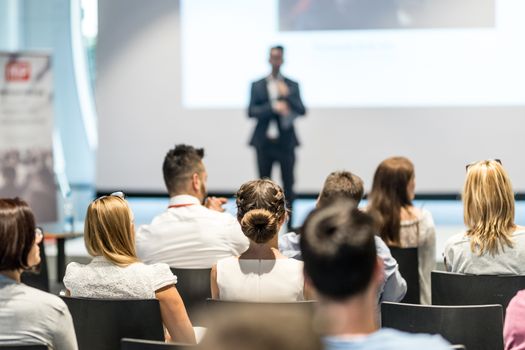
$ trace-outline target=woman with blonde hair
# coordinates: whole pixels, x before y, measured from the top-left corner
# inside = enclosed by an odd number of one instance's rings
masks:
[[[435,266],[435,227],[431,213],[427,210],[416,208],[412,202],[415,196],[415,174],[414,167],[411,161],[404,157],[391,157],[381,162],[375,172],[371,191],[369,197],[368,211],[377,217],[378,224],[378,233],[385,243],[390,246],[405,248],[418,247],[418,253],[420,296],[421,304],[431,304],[431,286],[430,282],[431,272]]]
[[[84,232],[85,246],[93,259],[87,266],[72,262],[68,265],[64,281],[68,294],[75,297],[129,299],[158,299],[160,303],[161,316],[170,336],[174,341],[188,343],[195,343],[195,337],[193,329],[186,312],[183,302],[175,286],[177,279],[172,273],[168,265],[162,263],[147,265],[141,263],[137,257],[135,246],[133,215],[122,193],[116,193],[111,195],[98,198],[89,205],[86,218]]]
[[[290,259],[280,253],[277,248],[277,236],[287,216],[286,202],[283,190],[270,179],[250,181],[242,185],[236,195],[237,217],[243,232],[250,241],[249,248],[238,257],[233,257],[219,260],[212,268],[211,277],[211,291],[213,299],[264,302],[286,302],[304,300],[303,262],[294,259]]]
[[[467,228],[466,232],[453,236],[446,242],[444,255],[446,267],[448,271],[459,273],[480,274],[515,274],[520,275],[525,273],[525,228],[514,224],[515,208],[514,195],[510,179],[507,173],[499,160],[482,160],[468,165],[462,198],[464,206],[464,222]]]

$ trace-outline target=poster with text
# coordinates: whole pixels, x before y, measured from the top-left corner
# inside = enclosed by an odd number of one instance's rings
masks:
[[[51,65],[51,56],[45,53],[5,52],[0,52],[0,198],[19,197],[27,202],[35,215],[37,223],[48,222],[53,222],[57,220],[57,196],[53,164],[52,140],[53,128],[53,83]]]

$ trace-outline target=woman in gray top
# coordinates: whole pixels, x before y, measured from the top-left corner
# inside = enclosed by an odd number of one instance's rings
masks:
[[[77,344],[72,319],[68,309],[64,302],[58,297],[27,286],[20,282],[20,277],[23,270],[31,268],[40,262],[40,253],[38,245],[42,239],[42,232],[36,229],[34,217],[28,205],[23,200],[16,199],[0,199],[0,345],[45,344],[49,349],[60,350],[77,350]]]
[[[444,255],[447,270],[456,273],[483,274],[493,275],[500,274],[525,274],[525,228],[514,224],[515,209],[514,196],[510,179],[507,173],[499,160],[485,160],[467,165],[466,179],[463,190],[464,222],[467,228],[466,232],[451,237],[446,243]]]

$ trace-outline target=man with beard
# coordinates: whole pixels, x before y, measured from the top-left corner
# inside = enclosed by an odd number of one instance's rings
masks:
[[[154,263],[163,262],[175,268],[209,268],[220,259],[232,256],[238,256],[248,248],[249,242],[242,232],[236,219],[231,215],[225,212],[222,206],[227,200],[223,198],[207,197],[206,187],[207,175],[202,159],[204,155],[204,150],[181,144],[177,145],[166,154],[163,165],[163,176],[170,198],[168,209],[153,219],[151,224],[140,226],[136,236],[137,254],[144,263]]]

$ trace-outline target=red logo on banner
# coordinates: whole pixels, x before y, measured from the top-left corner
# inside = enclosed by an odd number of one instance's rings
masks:
[[[31,67],[29,62],[25,61],[18,61],[14,62],[11,62],[6,65],[5,72],[5,81],[27,81],[30,79],[31,71]]]

